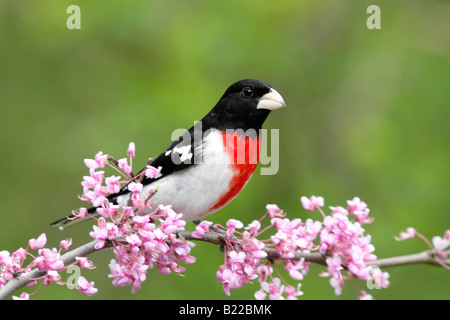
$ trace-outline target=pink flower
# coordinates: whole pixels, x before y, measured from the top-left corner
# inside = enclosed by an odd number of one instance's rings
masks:
[[[89,176],[84,176],[83,179],[84,180],[81,184],[84,188],[84,190],[85,192],[89,190],[90,188],[94,188],[97,184],[98,183],[93,177]]]
[[[256,291],[254,295],[255,297],[255,299],[260,300],[264,300],[267,295],[263,289],[259,289],[261,290]]]
[[[39,255],[33,262],[39,270],[44,270],[48,271],[53,270],[58,270],[64,267],[64,265],[63,261],[59,260],[60,255],[57,249],[55,248],[51,249],[45,248],[38,250],[39,254]]]
[[[265,264],[261,264],[263,265],[259,265],[256,269],[256,273],[260,276],[259,280],[260,282],[264,282],[267,280],[268,276],[272,274],[273,270],[274,269],[270,266]]]
[[[107,159],[108,155],[105,154],[105,155],[100,151],[95,155],[94,159],[98,164],[99,168],[103,168],[105,167],[107,163]]]
[[[101,207],[97,207],[96,212],[101,216],[106,219],[114,219],[119,213],[118,208],[120,207],[116,205],[114,205],[106,199],[104,203],[103,203]]]
[[[318,207],[320,207],[324,206],[324,198],[322,197],[310,196],[312,197],[308,199],[307,197],[303,196],[301,198],[301,202],[305,210],[315,211]]]
[[[132,293],[136,293],[140,288],[142,282],[146,280],[148,265],[140,264],[142,263],[135,262],[130,269],[130,274],[133,280]]]
[[[271,218],[280,217],[284,217],[285,215],[281,209],[275,204],[268,204],[267,206],[266,204],[267,213]]]
[[[339,214],[346,216],[348,215],[348,211],[344,208],[340,206],[334,207],[330,206],[331,211],[332,209],[332,214],[338,213]]]
[[[362,300],[373,300],[373,296],[367,293],[366,291],[362,290],[359,293],[359,298],[357,299]]]
[[[344,286],[344,281],[343,279],[339,279],[331,277],[329,281],[330,285],[335,289],[334,292],[336,296],[340,295]]]
[[[249,233],[249,232],[245,231],[242,234],[242,240],[244,243],[243,248],[246,252],[251,254],[254,258],[259,259],[265,258],[267,257],[267,253],[263,250],[265,248],[265,244],[261,241],[258,240],[254,237]]]
[[[228,228],[227,233],[226,231],[227,236],[232,236],[234,233],[236,228],[239,228],[237,229],[243,228],[243,224],[241,221],[234,219],[229,219],[226,224],[226,225]]]
[[[450,250],[446,250],[450,248],[450,230],[446,230],[446,231],[443,238],[439,236],[434,236],[432,239],[432,243],[438,254],[441,259],[445,259],[447,255],[449,255],[450,254]]]
[[[226,224],[227,227],[230,228],[235,228],[233,229],[239,228],[237,229],[243,228],[243,223],[241,221],[234,219],[229,219]]]
[[[131,182],[128,186],[128,190],[134,194],[138,194],[142,191],[143,185],[141,183]]]
[[[400,232],[400,236],[399,237],[395,237],[395,240],[400,241],[413,238],[416,234],[416,230],[414,228],[410,227],[406,229],[406,232]]]
[[[12,264],[12,260],[9,252],[5,250],[1,251],[0,252],[0,264],[7,265],[8,265]]]
[[[229,262],[232,263],[243,263],[246,256],[245,252],[239,251],[241,252],[234,251],[230,251],[229,254]]]
[[[72,243],[72,239],[68,238],[70,239],[67,239],[60,241],[60,248],[65,251],[67,251],[71,245]]]
[[[371,223],[373,220],[373,218],[368,218],[368,215],[370,211],[366,203],[362,201],[357,197],[356,196],[353,200],[349,200],[347,201],[348,207],[348,213],[351,215],[355,215],[358,222],[362,224]]]
[[[98,250],[104,247],[106,240],[111,240],[118,236],[118,230],[117,226],[113,223],[109,222],[107,224],[105,220],[102,216],[98,221],[98,226],[93,226],[94,231],[92,231],[88,234],[93,238],[98,240],[98,241],[94,248]]]
[[[251,236],[255,237],[258,233],[261,227],[261,223],[257,220],[254,220],[244,229],[249,230]]]
[[[295,243],[291,241],[282,239],[281,235],[285,236],[284,235],[284,233],[278,231],[277,236],[271,236],[271,240],[275,245],[275,249],[282,259],[291,259],[293,258],[295,254],[295,250],[297,247]]]
[[[95,269],[95,267],[92,261],[88,260],[88,258],[86,257],[76,257],[76,265],[81,268],[94,269]]]
[[[154,167],[150,165],[147,165],[145,172],[145,176],[149,178],[156,178],[160,173],[162,169],[162,167],[160,166],[157,168]]]
[[[98,167],[98,165],[96,161],[92,159],[84,159],[84,162],[87,167],[91,169],[97,169]]]
[[[170,234],[176,231],[176,230],[184,228],[186,224],[185,220],[181,220],[182,216],[182,214],[178,214],[174,211],[171,208],[171,206],[167,206],[163,209],[161,210],[165,212],[165,219],[160,219],[160,229],[166,234]]]
[[[352,215],[356,214],[357,211],[363,211],[367,210],[367,204],[364,202],[359,199],[361,198],[355,197],[354,196],[353,200],[347,200],[348,208],[347,208],[350,215]]]
[[[103,168],[106,166],[107,162],[107,155],[103,155],[103,154],[100,150],[95,156],[95,158],[93,159],[85,159],[84,162],[87,167],[95,170],[99,168]]]
[[[236,289],[241,287],[242,286],[239,275],[235,273],[229,269],[225,268],[219,275],[220,270],[218,271],[217,276],[219,282],[222,282],[224,291],[227,296],[230,296],[230,289]]]
[[[17,271],[15,264],[13,264],[13,259],[8,251],[4,250],[0,252],[0,288],[1,288],[5,285],[6,281],[8,281],[14,278],[14,276]]]
[[[77,284],[78,286],[77,291],[84,293],[86,296],[90,296],[97,293],[98,291],[99,290],[94,287],[94,282],[88,282],[84,277],[80,276],[78,279]]]
[[[389,286],[389,282],[388,277],[389,279],[389,274],[386,272],[382,272],[379,268],[375,267],[376,268],[371,268],[370,274],[370,278],[368,278],[372,281],[376,288],[380,289],[381,288],[386,288]]]
[[[74,219],[83,218],[88,214],[88,210],[86,208],[82,207],[83,208],[79,208],[78,211],[74,210],[72,212],[73,217],[68,218],[72,220]]]
[[[115,286],[124,286],[128,285],[133,284],[133,279],[131,275],[130,269],[131,269],[129,265],[127,264],[118,263],[113,259],[109,265],[111,272],[112,273],[108,276],[114,278],[112,284]]]
[[[95,195],[94,194],[92,203],[94,207],[98,207],[102,205],[107,201],[106,197],[105,197],[102,195]]]
[[[175,234],[170,234],[169,238],[171,242],[173,250],[176,254],[177,258],[183,262],[188,264],[196,262],[195,261],[195,257],[190,256],[191,249],[196,245],[192,242],[191,242],[184,240],[179,239]]]
[[[43,233],[36,239],[30,239],[29,241],[29,245],[32,250],[34,250],[38,249],[43,248],[47,241],[47,239],[45,233]]]
[[[106,193],[107,195],[106,187],[104,187],[100,184],[103,180],[99,182],[94,182],[96,183],[91,186],[90,184],[88,185],[81,183],[84,187],[84,191],[83,192],[84,196],[88,199],[88,202],[92,203],[94,207],[98,207],[102,205],[102,204],[108,200],[105,197]],[[92,177],[92,174],[98,174],[96,173],[91,173],[91,177],[88,178],[94,180],[97,179]],[[103,175],[101,173],[101,179],[103,179]],[[83,177],[85,178],[85,183],[87,177]],[[89,189],[93,188],[93,190]]]
[[[132,171],[131,165],[130,167],[128,164],[128,160],[127,158],[123,158],[118,160],[118,165],[120,169],[122,169],[128,176]]]
[[[90,177],[91,177],[95,180],[96,184],[101,184],[103,182],[104,178],[104,171],[96,171],[92,169],[90,169]]]
[[[120,184],[120,177],[118,176],[112,176],[110,177],[105,178],[106,190],[108,193],[118,193],[120,190],[121,189]]]
[[[138,235],[134,234],[131,235],[125,238],[128,243],[129,243],[131,247],[138,247],[143,244],[142,243],[142,242]]]
[[[358,279],[365,280],[369,279],[370,275],[369,273],[369,269],[365,263],[361,260],[355,260],[357,261],[352,261],[348,263],[348,270],[358,278]]]
[[[299,283],[296,288],[290,285],[285,288],[286,298],[288,300],[297,300],[297,296],[299,296],[303,295],[303,293],[300,289],[301,285],[301,283]]]
[[[305,275],[307,271],[307,264],[305,264],[305,262],[303,258],[301,260],[297,261],[291,260],[286,262],[285,265],[285,270],[289,272],[289,276],[293,279],[298,281],[303,280],[304,273]]]
[[[270,283],[264,282],[261,283],[261,285],[262,289],[268,293],[269,293],[269,299],[272,300],[282,300],[284,299],[282,295],[284,291],[285,286],[281,284],[281,279],[274,277]]]
[[[201,221],[196,227],[196,231],[193,232],[192,235],[193,236],[197,238],[202,238],[204,234],[209,232],[209,227],[212,223],[213,222],[205,221]]]
[[[154,242],[156,246],[157,249],[163,254],[167,253],[170,249],[170,248],[166,242],[166,241],[168,238],[167,234],[163,233],[161,229],[158,228],[153,231],[153,235],[155,236],[155,240]]]
[[[141,190],[142,192],[143,186],[141,183],[137,182],[131,182],[128,186],[128,190],[132,192],[131,198],[132,204],[132,206],[137,208],[140,209],[144,208],[145,207],[144,200],[141,196],[140,194]]]
[[[61,277],[59,273],[57,271],[51,270],[49,271],[48,271],[44,278],[44,285],[48,286],[49,285],[52,283],[63,284],[62,280],[61,282]]]
[[[326,259],[326,263],[328,266],[328,271],[331,277],[338,279],[342,279],[342,276],[340,270],[344,269],[343,268],[341,265],[341,258],[335,253],[333,256]]]
[[[16,296],[12,296],[12,299],[15,300],[28,300],[30,299],[30,295],[28,293],[24,292],[18,297]]]
[[[12,256],[13,260],[15,263],[22,262],[27,258],[27,250],[23,249],[24,248],[19,248],[19,249],[14,252],[13,252]]]
[[[93,227],[94,231],[91,231],[89,234],[91,237],[98,240],[97,244],[95,245],[95,249],[100,249],[104,247],[106,239],[107,239],[107,232],[106,228],[99,228],[99,227],[94,225]]]
[[[82,185],[84,189],[82,190],[85,192],[90,191],[88,190],[96,187],[96,186],[100,187],[104,179],[104,171],[97,171],[97,173],[94,169],[90,169],[90,175],[88,176],[84,176],[83,178],[83,182],[81,182],[81,186]]]
[[[127,150],[127,156],[130,158],[134,158],[135,156],[135,143],[130,141],[129,146]]]

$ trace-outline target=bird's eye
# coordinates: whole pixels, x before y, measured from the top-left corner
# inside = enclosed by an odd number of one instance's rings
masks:
[[[249,98],[253,96],[253,90],[251,88],[247,87],[245,87],[242,91],[243,96],[247,98]]]

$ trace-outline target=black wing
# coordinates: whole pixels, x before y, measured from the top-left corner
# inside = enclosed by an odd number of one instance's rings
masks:
[[[172,143],[158,156],[154,159],[151,165],[156,168],[160,166],[162,167],[161,174],[155,178],[144,177],[141,183],[145,185],[152,183],[157,180],[169,175],[174,172],[183,170],[193,165],[197,164],[201,161],[202,153],[202,134],[194,138],[194,130],[200,130],[202,129],[195,125],[188,130]],[[128,193],[128,187],[126,184],[119,193],[113,194],[108,197],[110,201],[120,195]],[[147,168],[143,168],[139,173],[143,172]]]

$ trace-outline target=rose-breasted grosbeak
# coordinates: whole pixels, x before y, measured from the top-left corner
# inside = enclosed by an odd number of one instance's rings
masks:
[[[152,167],[162,167],[160,174],[155,178],[146,178],[141,182],[144,186],[142,193],[147,194],[150,189],[158,189],[151,199],[151,209],[156,209],[160,204],[171,205],[174,211],[183,214],[183,219],[187,221],[197,220],[213,213],[223,207],[236,197],[249,180],[255,169],[259,160],[260,144],[259,130],[272,109],[273,110],[285,107],[285,102],[279,93],[270,85],[262,81],[251,79],[247,79],[236,82],[229,87],[212,110],[200,121],[182,135],[153,161]],[[118,193],[110,196],[109,200],[119,206],[128,205],[130,193],[126,186]],[[64,217],[51,225],[65,226],[78,220],[71,221]],[[94,212],[96,208],[91,208],[89,212]]]

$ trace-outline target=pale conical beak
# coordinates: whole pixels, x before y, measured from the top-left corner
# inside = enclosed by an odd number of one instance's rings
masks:
[[[271,88],[269,92],[262,96],[259,101],[257,107],[257,109],[264,109],[273,110],[281,108],[286,107],[286,105],[282,97],[275,89]]]

